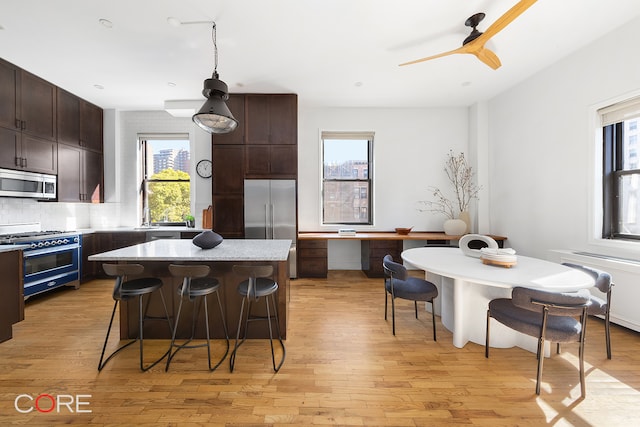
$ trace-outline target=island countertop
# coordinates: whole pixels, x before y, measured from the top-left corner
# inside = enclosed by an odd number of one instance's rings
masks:
[[[97,254],[91,255],[87,260],[94,261],[190,261],[196,262],[227,261],[287,261],[292,240],[227,239],[213,249],[202,249],[194,245],[190,239],[161,239]]]

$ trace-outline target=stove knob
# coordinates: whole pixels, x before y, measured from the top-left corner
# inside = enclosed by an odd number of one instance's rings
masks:
[[[38,242],[37,245],[38,248],[42,248],[44,246],[43,242]]]
[[[31,248],[33,249],[37,247],[36,243],[31,243],[30,245],[30,249]]]
[[[44,244],[45,248],[46,247],[51,245],[51,242],[49,241],[45,241]]]
[[[62,240],[59,239],[54,242],[56,245],[60,245],[62,244]]]
[[[62,245],[63,244],[67,244],[69,241],[69,240],[65,238],[61,240]]]

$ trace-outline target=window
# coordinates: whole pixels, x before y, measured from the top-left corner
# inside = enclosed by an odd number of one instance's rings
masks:
[[[142,223],[179,222],[185,222],[185,216],[191,214],[190,207],[190,153],[188,136],[166,135],[168,136],[157,136],[140,139],[141,143],[143,181],[141,186],[142,198]]]
[[[373,225],[372,210],[373,203],[372,198],[372,166],[373,132],[322,132],[322,216],[323,224],[356,224]]]
[[[602,120],[603,144],[603,219],[602,234],[604,238],[617,239],[640,239],[640,174],[638,136],[638,123],[640,119],[640,99],[636,99],[617,104],[599,111]]]

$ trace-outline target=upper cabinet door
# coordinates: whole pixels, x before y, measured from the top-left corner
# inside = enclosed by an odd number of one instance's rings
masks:
[[[247,95],[246,100],[247,139],[246,143],[254,145],[261,144],[289,144],[293,145],[297,144],[297,96],[294,94],[272,94],[268,95]]]
[[[19,68],[5,61],[0,60],[0,126],[11,129],[19,129],[18,115],[20,108],[20,90],[21,71]]]
[[[57,128],[58,142],[77,146],[80,145],[80,99],[76,96],[62,89],[58,88],[57,93]]]
[[[22,122],[21,127],[22,132],[50,140],[56,140],[56,87],[44,80],[34,75],[23,70],[21,74],[21,113],[19,118]]]
[[[99,107],[84,100],[80,100],[80,142],[83,147],[94,151],[103,152],[103,110]]]

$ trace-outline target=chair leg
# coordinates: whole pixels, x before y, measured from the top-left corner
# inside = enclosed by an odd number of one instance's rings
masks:
[[[243,297],[241,305],[241,309],[239,317],[236,338],[234,348],[230,356],[230,372],[233,372],[234,368],[236,355],[238,348],[241,344],[239,341],[240,334],[242,323],[243,318],[245,301],[248,298]],[[245,327],[245,338],[246,336],[246,325]]]
[[[612,358],[611,347],[610,326],[609,312],[608,309],[605,315],[605,332],[606,346],[607,358],[610,359]]]
[[[385,318],[384,316],[385,322],[387,319],[387,314],[388,298],[388,291],[387,293],[385,289]]]
[[[415,314],[415,318],[418,319],[418,314],[417,301],[414,301],[414,308]]]
[[[432,298],[431,302],[432,310],[432,315],[433,333],[433,338],[435,342],[436,340],[436,330],[435,311],[434,302]]]
[[[183,299],[181,296],[176,316],[174,327],[172,333],[172,337],[169,349],[169,353],[167,358],[167,362],[165,367],[165,371],[168,371],[170,363],[173,358],[179,349],[179,347],[175,343],[176,335],[179,324],[180,314],[181,316],[181,311],[183,303]],[[178,347],[174,352],[173,347]]]
[[[489,336],[490,315],[490,310],[487,310],[486,323],[485,347],[485,358],[489,357]]]
[[[395,335],[395,299],[393,295],[391,296],[392,314],[392,330],[394,337]]]
[[[100,360],[98,366],[98,371],[101,371],[110,359],[118,353],[119,351],[132,344],[137,340],[134,339],[118,348],[113,352],[103,361],[105,352],[113,322],[117,308],[118,304],[118,300],[115,300],[108,328],[103,347],[101,354]]]
[[[539,349],[538,353],[538,361],[536,385],[536,394],[539,395],[540,393],[540,386],[543,367],[544,353],[543,355]],[[539,342],[538,349],[544,348],[544,337],[540,337]]]
[[[280,363],[276,366],[272,331],[271,318],[269,306],[269,297],[265,297],[267,312],[267,318],[269,329],[270,339],[270,343],[273,367],[275,372],[278,372],[282,366],[284,362],[286,354],[286,350],[284,344],[282,340],[279,326],[279,322],[277,312],[277,308],[275,298],[275,294],[271,294],[271,298],[274,311],[274,316],[276,324],[276,328],[279,342],[283,351],[282,359],[281,359]]]

